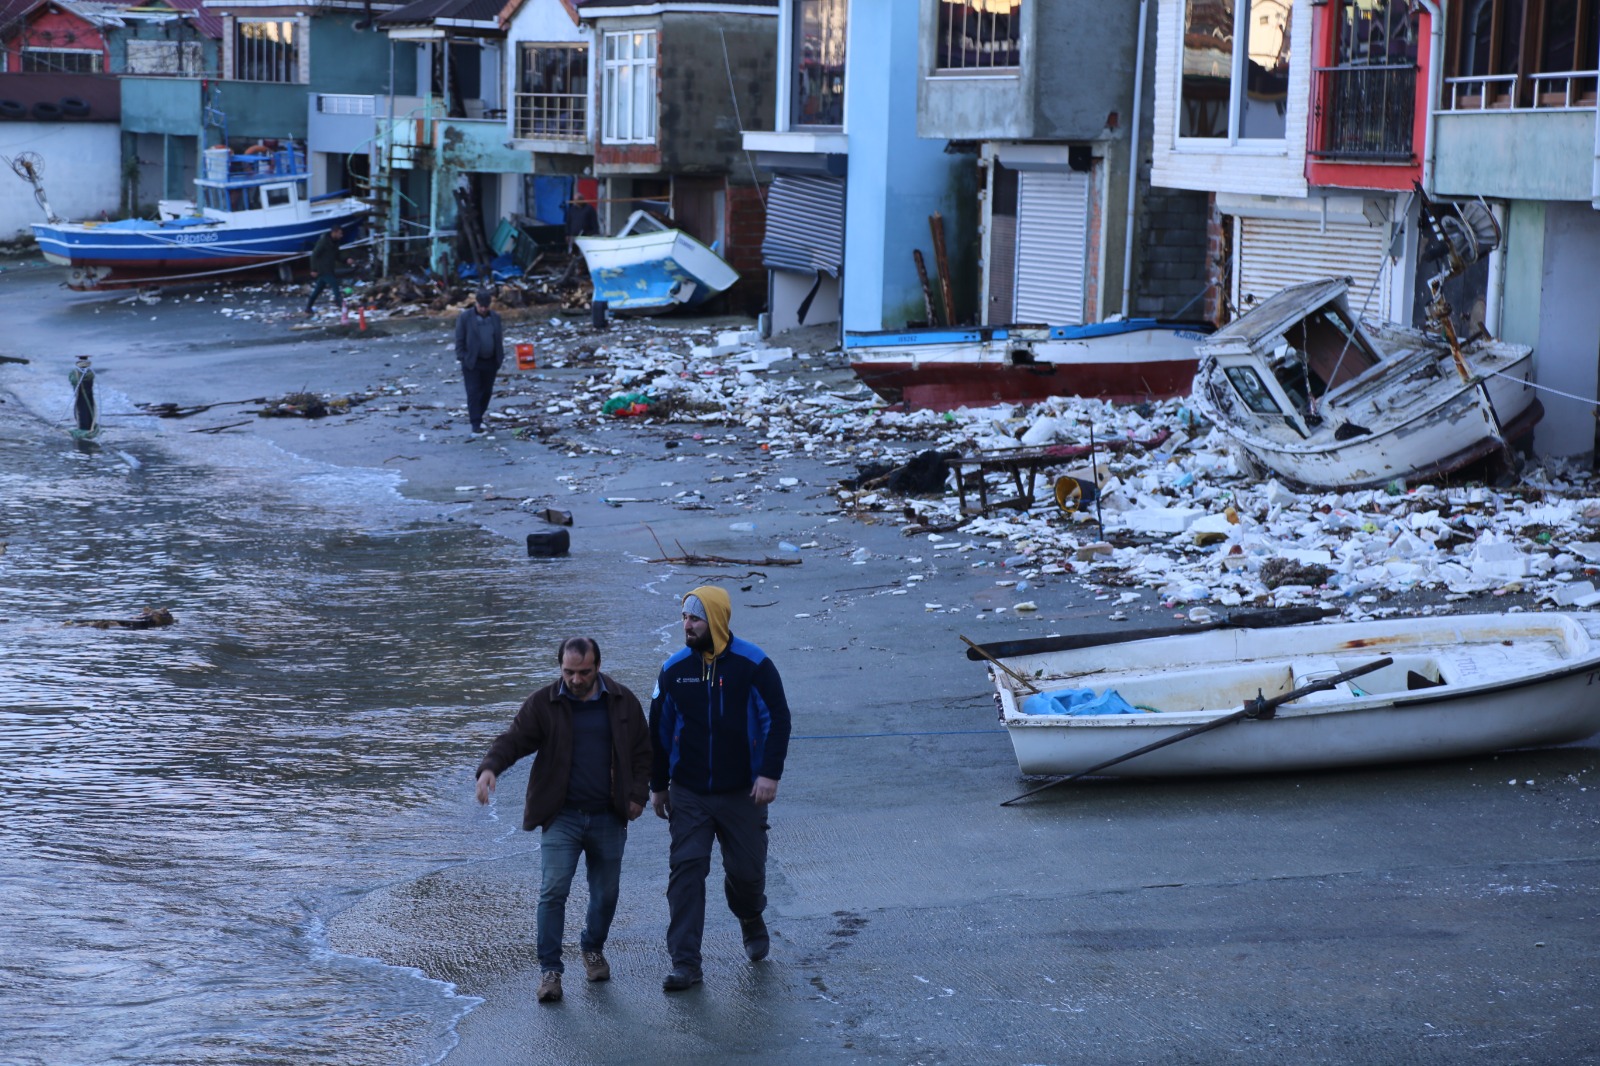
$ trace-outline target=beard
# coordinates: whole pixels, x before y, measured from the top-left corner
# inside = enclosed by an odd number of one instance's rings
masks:
[[[685,635],[685,643],[688,648],[702,654],[708,654],[714,651],[714,641],[709,629],[698,638]]]

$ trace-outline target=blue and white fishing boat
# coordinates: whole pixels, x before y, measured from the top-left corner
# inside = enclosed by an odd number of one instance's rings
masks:
[[[308,195],[309,172],[303,146],[282,141],[276,145],[258,145],[239,153],[224,147],[206,149],[194,201],[163,200],[158,204],[158,219],[67,222],[54,217],[31,228],[47,261],[69,267],[68,288],[82,290],[185,281],[305,260],[317,239],[337,225],[343,228],[345,244],[359,239],[368,204],[341,194],[313,198]]]
[[[586,260],[593,286],[593,300],[606,302],[611,310],[649,313],[694,306],[731,287],[740,275],[708,247],[682,231],[668,227],[643,210],[635,211],[619,234],[612,237],[578,237],[576,243]]]

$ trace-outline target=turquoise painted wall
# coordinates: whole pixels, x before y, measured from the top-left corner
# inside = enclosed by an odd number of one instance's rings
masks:
[[[969,201],[972,159],[944,153],[944,142],[917,138],[918,0],[858,0],[850,9],[846,112],[848,160],[843,326],[845,330],[894,329],[924,317],[922,292],[911,251],[921,248],[933,283],[937,287],[928,218],[935,210],[945,215],[947,236],[959,231],[955,224],[964,199]],[[963,286],[959,278],[954,283],[959,311]],[[954,260],[967,250],[951,246],[948,251]]]
[[[1444,114],[1437,118],[1435,153],[1435,183],[1438,194],[1449,196],[1481,196],[1513,200],[1590,201],[1595,147],[1595,116],[1593,111],[1540,112]]]
[[[390,43],[387,35],[372,28],[358,30],[353,28],[360,17],[360,12],[321,14],[311,20],[310,44],[312,92],[387,95],[390,90]],[[394,62],[395,94],[414,95],[416,87],[415,46],[397,43]]]
[[[211,106],[225,115],[227,134],[231,139],[287,138],[304,139],[307,131],[307,85],[259,82],[222,81],[211,84]],[[214,141],[218,133],[209,128],[206,135]]]
[[[1545,209],[1541,202],[1516,201],[1508,204],[1505,239],[1505,274],[1500,338],[1516,343],[1537,345],[1540,333],[1542,280],[1544,259]]]
[[[121,96],[121,127],[127,133],[157,133],[194,136],[199,129],[202,97],[200,78],[124,75],[119,81]]]

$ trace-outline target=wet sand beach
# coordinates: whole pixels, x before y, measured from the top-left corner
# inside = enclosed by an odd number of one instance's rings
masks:
[[[519,832],[526,763],[504,776],[490,811],[471,803],[473,760],[436,797],[460,846],[416,876],[369,886],[326,923],[333,950],[417,971],[480,1001],[457,1025],[447,1064],[616,1062],[1033,1063],[1600,1063],[1600,741],[1472,760],[1338,772],[1208,780],[1080,782],[1001,809],[1026,786],[995,715],[992,685],[959,640],[1102,630],[1115,607],[1068,573],[1039,579],[1024,595],[1039,607],[1028,619],[977,617],[978,609],[1023,598],[995,580],[1008,549],[980,538],[960,553],[903,533],[891,515],[844,515],[832,489],[854,466],[740,424],[603,420],[592,408],[559,408],[597,365],[506,369],[493,409],[538,413],[544,433],[469,440],[446,321],[374,322],[368,330],[292,318],[301,296],[287,290],[163,297],[158,304],[64,293],[50,270],[15,270],[0,279],[0,299],[13,323],[0,352],[31,361],[0,366],[1,419],[44,418],[65,433],[72,356],[93,355],[109,450],[123,433],[155,434],[175,450],[196,430],[257,436],[294,457],[399,475],[402,495],[434,506],[436,520],[487,529],[484,565],[527,578],[530,593],[559,580],[580,606],[562,616],[601,635],[606,669],[647,700],[657,664],[678,646],[678,596],[707,581],[730,590],[733,632],[763,647],[780,668],[794,712],[794,741],[772,817],[768,962],[746,963],[714,869],[709,885],[704,986],[663,994],[667,827],[648,813],[631,827],[607,984],[585,985],[575,946],[586,898],[579,877],[568,905],[566,1001],[534,1003],[538,835]],[[371,396],[347,413],[320,419],[257,418],[248,399],[298,392]],[[462,749],[485,748],[516,708],[503,690],[481,699],[462,675]],[[491,633],[500,648],[525,654],[527,689],[552,679],[559,632]],[[546,507],[572,512],[570,555],[532,560],[522,545]],[[817,353],[767,372],[846,389],[849,372]],[[336,1055],[341,1026],[306,1020],[306,1040]],[[183,419],[151,419],[139,404],[219,405]],[[749,561],[716,567],[663,561],[680,550]],[[575,318],[566,324],[574,351],[601,341]],[[762,565],[795,554],[799,566]]]

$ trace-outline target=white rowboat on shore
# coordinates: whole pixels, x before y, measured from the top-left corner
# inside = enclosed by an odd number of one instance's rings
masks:
[[[1237,721],[1104,769],[1105,775],[1134,776],[1225,774],[1304,770],[1480,755],[1501,750],[1564,744],[1600,733],[1600,614],[1523,613],[1450,616],[1251,629],[1226,629],[996,659],[1045,694],[1073,690],[1114,691],[1134,712],[1086,714],[1037,713],[1047,701],[1001,669],[994,671],[1002,717],[1024,775],[1070,775],[1235,712],[1260,695],[1268,699],[1387,656],[1393,665],[1282,704],[1271,718]]]

